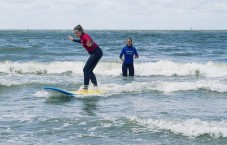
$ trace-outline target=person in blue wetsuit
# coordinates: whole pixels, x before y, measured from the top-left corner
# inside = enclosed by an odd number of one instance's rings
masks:
[[[134,76],[134,63],[133,65],[134,58],[138,58],[139,56],[135,47],[134,48],[132,44],[132,40],[133,39],[129,38],[127,40],[127,45],[123,48],[122,49],[120,55],[121,56],[119,56],[123,63],[122,66],[122,75],[125,77],[127,77],[128,73],[127,73],[129,69],[129,76]],[[124,54],[124,59],[123,57]]]

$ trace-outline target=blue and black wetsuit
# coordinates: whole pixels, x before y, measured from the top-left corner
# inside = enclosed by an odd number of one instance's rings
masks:
[[[125,46],[126,47],[122,48],[122,50],[119,57],[120,57],[121,60],[123,55],[124,55],[124,61],[122,65],[122,72],[123,76],[127,77],[127,70],[129,70],[129,76],[134,76],[134,67],[133,63],[134,59],[133,60],[134,54],[137,58],[139,57],[137,52],[136,48],[131,45],[132,46],[127,46],[129,45]]]

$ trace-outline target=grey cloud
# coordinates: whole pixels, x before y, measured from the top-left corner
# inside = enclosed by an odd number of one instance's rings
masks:
[[[3,21],[0,25],[0,28],[15,27],[23,28],[28,25],[32,27],[50,28],[54,27],[69,28],[74,23],[83,23],[89,28],[95,29],[100,27],[104,28],[123,29],[127,28],[164,29],[188,28],[189,26],[204,27],[203,23],[214,23],[211,21],[218,21],[223,24],[218,24],[207,27],[208,28],[227,28],[226,24],[227,14],[227,0],[91,0],[38,0],[7,0],[5,1],[0,1],[0,16]],[[41,20],[46,22],[45,23],[39,24]],[[20,19],[25,19],[24,24]]]

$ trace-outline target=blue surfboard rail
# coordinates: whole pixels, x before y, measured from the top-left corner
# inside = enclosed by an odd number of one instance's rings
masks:
[[[52,87],[44,87],[45,90],[48,90],[56,92],[61,93],[68,96],[72,96],[72,97],[76,95],[68,91],[63,90],[58,88]]]

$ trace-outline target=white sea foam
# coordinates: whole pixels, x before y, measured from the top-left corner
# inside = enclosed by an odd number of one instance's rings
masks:
[[[47,91],[41,90],[43,91],[38,91],[33,94],[33,96],[38,97],[49,97],[50,95]]]
[[[205,63],[207,64],[191,63],[177,63],[170,61],[160,61],[156,62],[152,62],[139,64],[135,66],[138,71],[138,73],[140,76],[159,75],[169,76],[176,75],[182,76],[193,75],[200,75],[208,77],[222,77],[227,76],[227,64],[221,64],[210,62]]]
[[[219,82],[218,80],[200,80],[202,81],[188,82],[160,82],[155,86],[154,90],[160,91],[168,93],[180,91],[193,91],[197,90],[204,89],[216,92],[224,93],[227,92],[227,87],[226,83]]]
[[[209,78],[214,77],[223,77],[227,76],[227,64],[223,63],[208,62],[204,64],[198,63],[178,63],[170,61],[156,61],[158,62],[135,63],[135,74],[138,76],[149,76],[156,75],[171,76],[175,75],[182,76],[193,75],[204,76]],[[83,70],[84,62],[79,61],[73,62],[66,61],[62,62],[57,61],[55,62],[44,63],[40,62],[14,62],[7,61],[3,62],[0,62],[0,73],[13,74],[25,74],[29,73],[36,74],[54,74],[71,73],[83,75]],[[100,62],[95,69],[96,74],[104,75],[121,76],[121,63],[117,62]]]
[[[56,62],[47,63],[33,62],[22,62],[24,63],[18,62],[13,62],[7,61],[5,62],[1,62],[0,65],[0,72],[4,73],[21,74],[31,73],[34,74],[59,74],[68,72],[72,72],[76,74],[82,74],[83,62]]]
[[[195,91],[200,89],[204,89],[216,92],[223,93],[227,92],[227,85],[219,82],[220,81],[199,81],[195,82],[154,82],[150,83],[146,82],[137,82],[129,83],[124,85],[116,84],[103,84],[99,86],[99,90],[103,91],[103,94],[98,95],[101,96],[106,97],[111,96],[116,94],[129,93],[137,93],[153,91],[158,91],[166,93],[171,93],[179,91]],[[61,95],[57,93],[55,95],[53,92],[49,92],[44,90],[41,90],[34,93],[33,96],[38,97],[42,97],[46,98],[51,96],[60,97]],[[77,95],[77,98],[82,98],[90,96],[98,96],[96,95]]]
[[[21,85],[24,83],[14,80],[0,79],[0,85],[3,86],[9,86],[7,87],[14,85]]]
[[[100,88],[106,92],[119,93],[129,92],[133,93],[133,92],[137,93],[139,92],[154,91],[159,91],[167,93],[170,93],[180,91],[193,91],[197,90],[204,89],[216,92],[224,93],[227,92],[227,85],[224,83],[218,81],[204,80],[203,81],[189,82],[164,82],[160,81],[148,83],[149,82],[137,82],[129,83],[124,85],[114,84],[102,84]]]
[[[18,113],[12,112],[6,112],[2,114],[1,113],[1,117],[0,120],[3,121],[13,121],[17,120],[22,122],[23,121],[32,121],[34,117],[35,119],[36,115],[27,113],[20,112],[22,113],[16,112]]]
[[[54,75],[48,76],[39,76],[31,74],[32,75],[21,75],[15,74],[17,75],[8,74],[10,75],[6,75],[0,76],[0,86],[8,86],[6,87],[15,86],[23,85],[36,84],[43,84],[47,85],[60,84],[69,84],[73,83],[74,84],[78,83],[78,81],[79,77],[74,77],[76,78],[71,79],[71,76],[58,76]]]
[[[227,84],[223,82],[221,82],[217,80],[200,80],[202,81],[188,82],[172,82],[164,81],[144,82],[136,82],[128,83],[123,85],[114,83],[108,84],[101,84],[99,87],[100,90],[104,92],[104,95],[109,95],[127,93],[137,93],[153,91],[158,91],[166,93],[170,93],[182,91],[195,91],[203,89],[203,90],[207,90],[215,92],[223,93],[227,93]],[[25,83],[29,84],[29,82],[20,82],[22,81],[16,82],[18,81],[13,82],[9,82],[5,81],[7,82],[0,82],[0,85],[5,85],[7,86],[25,84]],[[36,96],[45,96],[47,95],[43,93],[45,92],[37,92],[33,95]],[[32,81],[33,84],[36,81]]]
[[[198,137],[204,135],[208,135],[213,138],[226,137],[227,137],[227,120],[217,121],[205,121],[198,119],[189,119],[185,120],[173,119],[151,119],[153,118],[146,119],[140,118],[136,116],[129,116],[128,119],[137,123],[138,124],[143,126],[150,130],[154,131],[155,132],[159,132],[163,130],[167,130],[172,132],[176,134],[179,134],[190,137]]]
[[[12,86],[26,85],[29,84],[40,84],[38,83],[43,84],[43,83],[48,84],[53,84],[58,82],[57,80],[53,81],[45,79],[35,78],[27,77],[26,79],[25,77],[21,78],[19,77],[17,78],[13,77],[15,78],[5,77],[7,78],[0,77],[0,85],[9,87]]]

